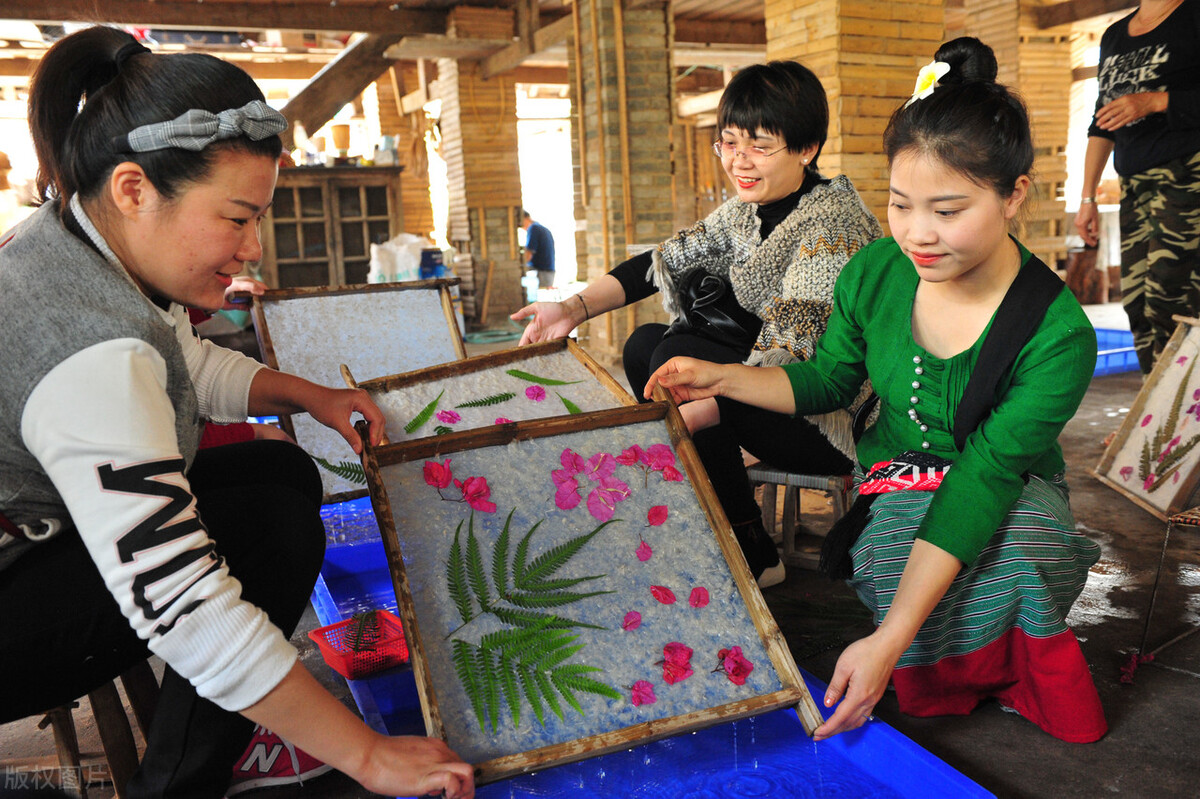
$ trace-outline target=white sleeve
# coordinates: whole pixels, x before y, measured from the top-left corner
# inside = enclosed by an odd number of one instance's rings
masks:
[[[150,649],[195,686],[199,694],[228,710],[241,710],[263,698],[291,669],[297,654],[261,609],[240,599],[241,586],[214,551],[214,545],[199,517],[177,445],[174,410],[166,392],[166,365],[158,351],[139,339],[118,339],[98,344],[76,353],[49,372],[32,391],[21,417],[21,433],[26,447],[41,464],[63,498],[82,539],[125,617]]]
[[[173,304],[169,316],[175,328],[196,393],[201,417],[222,424],[246,421],[249,390],[254,377],[264,365],[241,353],[222,347],[198,336],[191,326],[186,310]]]

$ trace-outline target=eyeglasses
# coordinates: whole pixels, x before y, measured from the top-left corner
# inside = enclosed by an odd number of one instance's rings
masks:
[[[738,151],[735,143],[722,140],[713,141],[712,149],[715,155],[719,158],[723,159],[727,157],[734,160],[739,154],[743,155],[753,162],[758,163],[786,149],[786,145],[768,153],[765,148],[757,146],[748,146],[744,150]]]

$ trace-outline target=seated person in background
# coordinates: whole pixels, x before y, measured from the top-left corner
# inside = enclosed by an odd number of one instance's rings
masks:
[[[640,397],[649,374],[675,355],[689,355],[720,363],[777,364],[808,358],[828,319],[834,283],[843,266],[857,250],[881,235],[881,228],[846,177],[822,178],[816,165],[827,136],[828,108],[824,87],[810,70],[796,62],[779,61],[740,70],[724,90],[718,109],[719,138],[712,146],[737,194],[703,220],[651,251],[630,259],[563,303],[531,303],[511,316],[515,321],[533,316],[522,337],[522,344],[562,337],[588,319],[662,291],[664,304],[675,320],[672,325],[648,324],[635,329],[622,353],[625,371],[635,396]],[[847,411],[807,419],[766,412],[738,435],[723,425],[699,433],[694,442],[754,576],[764,588],[782,581],[785,573],[774,545],[762,526],[761,514],[742,461],[741,448],[779,468],[804,473],[849,474],[854,448]]]
[[[843,406],[868,376],[881,399],[879,418],[858,443],[860,499],[828,538],[822,559],[840,569],[874,616],[876,632],[850,645],[839,658],[824,703],[842,705],[815,733],[818,740],[863,725],[892,682],[901,711],[920,716],[967,713],[992,696],[1056,737],[1069,742],[1097,741],[1108,729],[1089,668],[1065,619],[1100,554],[1099,546],[1074,528],[1058,436],[1087,391],[1096,359],[1096,336],[1077,301],[1054,274],[1007,233],[1028,194],[1034,151],[1024,103],[995,81],[997,64],[990,48],[969,37],[942,45],[928,73],[945,71],[929,97],[920,92],[893,115],[883,138],[890,166],[889,222],[893,236],[860,250],[837,280],[832,316],[811,360],[768,370],[674,358],[650,377],[648,389],[659,383],[674,393],[692,430],[720,421],[737,431],[757,417],[751,406],[784,414],[805,413]],[[1000,301],[1024,310],[1041,304],[1044,314],[1019,333]],[[962,420],[963,407],[977,409]]]

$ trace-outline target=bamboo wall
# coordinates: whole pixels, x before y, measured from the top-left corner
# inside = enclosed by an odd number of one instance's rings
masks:
[[[440,121],[442,155],[447,164],[449,191],[448,238],[463,256],[453,266],[461,279],[465,317],[483,325],[503,323],[509,313],[522,305],[521,278],[524,272],[517,245],[516,230],[520,222],[521,195],[514,85],[512,77],[481,78],[474,62],[439,59],[434,95],[442,101]]]
[[[572,89],[573,160],[576,165],[576,218],[586,222],[577,238],[579,274],[589,281],[596,280],[629,256],[631,246],[658,243],[675,232],[672,190],[672,157],[673,89],[671,55],[673,31],[668,5],[653,4],[626,11],[619,0],[581,0],[574,4],[574,32],[568,41],[569,73]],[[591,354],[609,363],[619,358],[624,342],[634,327],[647,321],[665,321],[659,298],[653,297],[620,311],[608,314],[580,329]]]
[[[406,232],[429,237],[434,225],[429,186],[427,163],[424,153],[424,136],[426,125],[424,110],[407,115],[400,115],[398,100],[404,94],[417,88],[417,70],[414,63],[397,61],[393,69],[396,75],[387,74],[376,83],[380,129],[382,134],[395,136],[398,156],[404,169],[401,178],[401,200]]]

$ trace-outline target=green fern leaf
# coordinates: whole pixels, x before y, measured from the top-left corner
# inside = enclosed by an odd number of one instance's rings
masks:
[[[501,533],[497,540],[493,550],[492,559],[492,572],[493,584],[497,592],[502,595],[507,594],[508,576],[508,552],[510,536],[510,526],[515,507],[508,515]]]
[[[433,415],[444,392],[444,389],[436,398],[427,405],[408,423],[404,427],[405,432],[411,434],[425,424]]]
[[[576,699],[570,685],[564,681],[559,679],[557,675],[552,673],[550,677],[550,681],[562,696],[568,705],[574,709],[581,715],[583,715],[583,710]]]
[[[573,646],[566,646],[543,653],[536,661],[536,667],[541,670],[546,671],[550,670],[584,648],[585,644],[577,644]],[[570,640],[575,640],[576,636],[572,636]]]
[[[474,660],[471,646],[465,642],[455,639],[452,643],[452,654],[451,658],[460,682],[475,712],[481,730],[485,730],[484,706],[483,695],[475,679]]]
[[[545,727],[544,711],[543,705],[533,672],[519,669],[517,673],[522,691],[533,712],[540,726]]]
[[[454,406],[456,408],[468,408],[485,407],[500,404],[516,397],[516,392],[504,392],[465,402]]]
[[[565,381],[538,376],[518,369],[511,369],[506,372],[512,376],[525,381],[548,386],[558,386],[576,384],[584,381]]]
[[[573,415],[582,413],[582,410],[573,402],[557,392],[555,392],[568,412],[568,413]]]
[[[454,432],[452,428],[444,425],[439,425],[434,428],[434,434],[439,436]]]
[[[475,652],[475,662],[478,674],[483,688],[483,695],[486,707],[488,721],[493,733],[497,731],[500,719],[499,714],[500,691],[496,679],[496,669],[492,653],[478,648]]]
[[[467,547],[467,579],[477,601],[484,612],[490,611],[492,605],[479,544],[473,530],[473,512],[470,517]]]
[[[536,624],[526,627],[512,627],[499,630],[486,634],[480,641],[480,646],[485,649],[502,651],[507,656],[519,655],[527,649],[527,644],[553,623],[558,617],[548,616]]]
[[[610,591],[601,591],[582,593],[574,592],[540,593],[514,592],[504,595],[505,600],[521,608],[541,608],[556,607],[582,600],[590,597],[614,593]]]
[[[520,541],[515,551],[513,568],[515,579],[519,581],[523,579],[524,574],[526,570],[526,561],[531,537],[543,521],[539,519],[530,529]]]
[[[500,686],[513,721],[514,728],[519,728],[520,720],[520,691],[515,669],[516,665],[501,652],[498,663],[498,675],[500,679]]]
[[[533,676],[540,691],[541,697],[559,719],[563,719],[562,709],[557,699],[555,690],[548,676],[540,671],[534,671]]]
[[[361,464],[350,461],[344,461],[334,464],[322,458],[314,457],[314,461],[320,466],[326,470],[346,480],[359,484],[366,485],[367,482],[364,470]]]
[[[470,597],[467,585],[466,565],[459,538],[462,522],[460,521],[456,529],[453,543],[450,550],[447,568],[447,585],[450,596],[461,617],[463,625],[470,622],[473,617]]]
[[[488,610],[501,621],[512,626],[525,627],[531,627],[545,622],[546,626],[561,629],[573,627],[588,627],[594,629],[606,629],[595,625],[584,624],[570,619],[550,614],[541,613],[534,611],[510,609],[498,605]]]
[[[574,578],[567,578],[555,580],[543,581],[537,581],[529,580],[522,582],[526,589],[532,592],[557,591],[576,586],[589,581],[600,579],[607,576],[606,574]]]
[[[565,542],[541,554],[530,563],[528,568],[524,570],[519,574],[514,575],[515,582],[518,588],[525,589],[529,581],[538,581],[551,575],[565,564],[584,546],[602,530],[607,526],[620,520],[615,519],[600,524],[591,532]]]
[[[583,672],[594,672],[603,670],[596,667],[585,666],[581,664],[570,664],[556,669],[552,674],[552,680],[557,687],[568,686],[576,691],[590,693],[616,700],[621,699],[621,694],[612,687],[602,682],[583,675]]]

